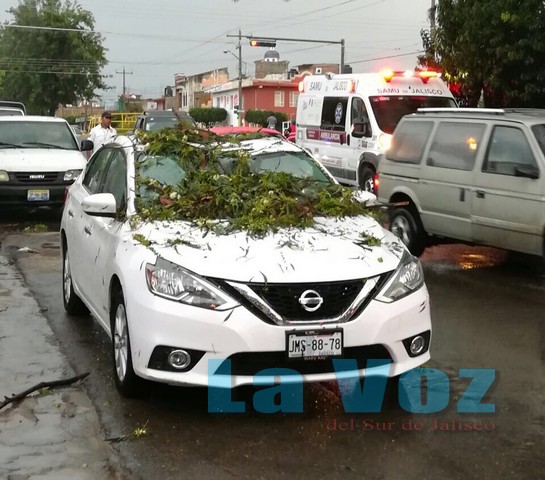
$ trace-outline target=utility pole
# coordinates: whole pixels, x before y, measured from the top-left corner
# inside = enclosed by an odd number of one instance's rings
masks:
[[[429,15],[430,17],[430,40],[434,63],[436,60],[436,0],[431,0],[431,6]]]
[[[120,72],[121,71],[116,71],[117,74],[122,74],[123,76],[123,91],[122,98],[123,106],[123,110],[125,110],[125,104],[126,84],[126,75],[129,75],[134,73],[132,72],[126,72],[125,67],[122,68],[124,69]]]
[[[242,36],[239,28],[238,41],[238,127],[242,126],[243,99],[242,84],[242,49],[241,40]]]

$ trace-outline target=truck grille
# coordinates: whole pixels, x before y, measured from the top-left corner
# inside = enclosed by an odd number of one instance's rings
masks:
[[[15,172],[13,175],[15,179],[16,183],[25,184],[36,184],[57,183],[62,182],[62,177],[60,177],[63,172]]]

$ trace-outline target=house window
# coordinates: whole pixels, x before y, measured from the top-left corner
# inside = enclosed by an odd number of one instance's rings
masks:
[[[186,91],[185,90],[182,94],[182,105],[183,107],[187,107],[188,105],[188,96]]]
[[[275,107],[284,107],[284,91],[275,91],[275,95],[274,104]]]
[[[289,97],[289,106],[292,107],[296,107],[297,105],[297,104],[299,93],[295,91],[291,91]]]

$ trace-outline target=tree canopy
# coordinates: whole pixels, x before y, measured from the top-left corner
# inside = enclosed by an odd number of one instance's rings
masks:
[[[0,69],[4,74],[0,85],[1,96],[7,100],[21,101],[25,104],[29,113],[53,115],[59,104],[75,103],[81,99],[91,99],[94,95],[95,90],[106,88],[100,71],[106,64],[105,49],[102,45],[103,39],[98,33],[94,33],[94,16],[73,1],[49,0],[21,0],[17,7],[12,7],[8,11],[13,17],[13,21],[4,24],[0,32]]]
[[[437,60],[452,88],[458,94],[462,105],[475,106],[482,94],[485,107],[528,107],[545,108],[545,2],[541,0],[450,0],[439,0],[437,8],[437,30],[429,35],[423,32],[424,46],[428,53],[420,60]]]

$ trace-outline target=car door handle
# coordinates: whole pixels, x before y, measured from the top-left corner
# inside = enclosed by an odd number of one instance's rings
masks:
[[[88,234],[89,235],[93,234],[92,233],[92,231],[90,227],[86,225],[84,228],[84,232]]]
[[[477,190],[476,193],[476,197],[479,198],[485,198],[485,192],[481,190]]]
[[[74,215],[73,211],[69,209],[68,212],[69,217],[73,218],[74,216]]]

